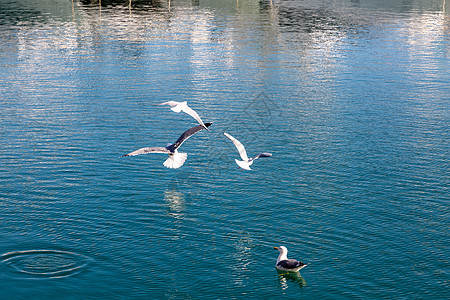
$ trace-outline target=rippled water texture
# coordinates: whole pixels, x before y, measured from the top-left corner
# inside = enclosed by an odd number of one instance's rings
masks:
[[[29,276],[29,278],[58,278],[72,275],[78,272],[83,268],[88,265],[89,259],[82,255],[65,251],[51,250],[30,250],[28,251],[17,251],[3,254],[1,258],[1,262],[18,272]]]
[[[0,299],[372,299],[448,299],[449,283],[449,165],[449,4],[439,0],[379,1],[371,0],[243,1],[129,1],[62,1],[0,1]],[[187,162],[178,170],[164,168],[165,153],[119,158],[125,154],[145,146],[167,146],[197,122],[189,116],[155,104],[165,101],[187,101],[206,122],[213,122],[210,133],[202,130],[183,144],[179,151],[188,153]],[[257,160],[250,171],[240,171],[234,160],[240,155],[223,133],[228,132],[244,144],[250,157],[264,151],[274,156]],[[290,256],[309,264],[298,274],[282,274],[274,268],[279,245],[286,245]]]

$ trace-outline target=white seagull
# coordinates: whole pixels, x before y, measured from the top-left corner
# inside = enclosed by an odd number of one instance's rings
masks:
[[[168,105],[170,106],[172,111],[178,113],[182,111],[188,114],[194,118],[201,125],[207,130],[209,131],[209,129],[205,125],[198,114],[192,109],[187,105],[187,101],[182,102],[172,101],[161,103],[156,105]]]
[[[200,125],[191,128],[185,131],[178,139],[174,144],[170,144],[166,147],[148,147],[140,149],[124,155],[121,157],[129,156],[133,156],[142,154],[153,153],[167,153],[170,157],[162,164],[168,168],[178,168],[183,165],[187,158],[187,153],[179,153],[177,149],[182,145],[184,141],[188,139],[191,136],[205,128],[209,127],[213,123],[206,123],[204,126]]]
[[[273,248],[279,250],[280,253],[277,259],[277,261],[275,267],[280,270],[284,271],[293,272],[297,272],[304,267],[308,265],[304,263],[293,259],[288,259],[287,256],[288,251],[286,247],[284,246],[278,246],[280,247],[275,247]]]
[[[238,140],[227,133],[224,133],[225,136],[231,140],[236,147],[242,159],[242,161],[235,159],[235,161],[239,167],[243,168],[241,169],[251,170],[250,165],[252,165],[254,161],[255,160],[261,157],[269,157],[273,155],[270,153],[261,153],[256,156],[253,158],[248,158],[245,148]]]

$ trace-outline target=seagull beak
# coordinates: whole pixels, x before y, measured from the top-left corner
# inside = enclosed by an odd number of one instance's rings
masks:
[[[278,250],[278,247],[274,247],[275,250]]]

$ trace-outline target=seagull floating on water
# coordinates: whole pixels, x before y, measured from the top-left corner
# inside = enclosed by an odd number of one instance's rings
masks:
[[[250,165],[252,165],[254,161],[255,160],[261,157],[269,157],[273,155],[270,153],[261,153],[256,156],[253,158],[248,158],[245,148],[238,140],[227,133],[224,133],[225,136],[231,140],[236,147],[242,159],[242,161],[235,159],[235,161],[241,169],[251,170]]]
[[[203,125],[205,126],[199,125],[191,128],[185,131],[178,139],[174,144],[170,144],[166,147],[150,147],[142,148],[127,154],[126,154],[121,157],[129,156],[133,156],[142,154],[153,153],[167,153],[170,157],[162,164],[168,168],[179,168],[183,165],[187,158],[187,153],[180,153],[177,149],[191,136],[205,128],[209,127],[213,123],[207,123]]]
[[[283,271],[293,272],[297,272],[304,267],[308,265],[304,263],[293,259],[288,259],[287,256],[288,251],[286,247],[284,246],[278,246],[280,247],[275,247],[273,248],[279,250],[280,253],[277,260],[276,264],[276,268]]]
[[[181,102],[173,101],[169,101],[167,102],[161,103],[156,105],[168,105],[170,106],[172,111],[178,113],[182,111],[188,114],[194,118],[197,122],[207,130],[209,131],[209,129],[205,125],[198,114],[192,109],[187,105],[187,101]]]

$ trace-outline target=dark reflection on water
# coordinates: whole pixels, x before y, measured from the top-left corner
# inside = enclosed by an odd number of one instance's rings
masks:
[[[84,6],[94,8],[99,8],[99,4],[102,9],[106,8],[110,9],[125,8],[131,9],[135,12],[157,12],[161,10],[165,10],[170,9],[170,1],[144,0],[101,0],[103,1],[80,0],[79,2],[83,4]]]
[[[278,270],[277,271],[278,275],[277,276],[279,285],[283,291],[289,288],[290,286],[295,284],[297,286],[301,289],[307,285],[305,279],[301,276],[300,272],[286,272]]]

